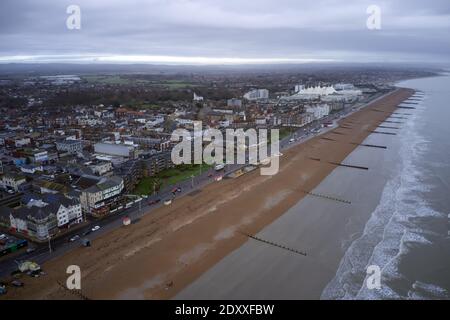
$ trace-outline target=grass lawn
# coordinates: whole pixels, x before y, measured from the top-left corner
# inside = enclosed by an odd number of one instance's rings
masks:
[[[290,135],[291,134],[291,130],[288,128],[281,128],[279,131],[279,139],[281,140],[286,137]]]
[[[152,177],[146,177],[141,180],[134,190],[134,194],[141,195],[149,195],[153,193],[154,189],[154,184],[160,185],[160,190],[170,185],[175,185],[180,182],[190,179],[192,175],[196,176],[200,174],[200,165],[179,165],[174,168],[168,169],[163,171]],[[202,164],[202,172],[206,171],[213,166],[205,164]]]

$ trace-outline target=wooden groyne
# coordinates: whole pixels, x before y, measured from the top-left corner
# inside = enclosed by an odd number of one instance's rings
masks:
[[[369,132],[377,134],[393,135],[396,135],[396,133],[387,132],[381,131],[369,131]]]
[[[316,193],[311,192],[303,190],[304,193],[308,195],[310,195],[316,197],[322,198],[335,201],[344,203],[349,204],[351,204],[351,201],[346,200],[335,197],[330,196]]]
[[[351,142],[351,144],[359,146],[371,147],[374,148],[387,149],[387,146],[377,145],[370,144],[366,144]]]
[[[386,126],[381,125],[379,126],[378,127],[378,128],[393,129],[402,129],[398,127]]]
[[[364,170],[369,170],[369,168],[367,167],[359,166],[355,165],[351,165],[335,162],[330,162],[332,161],[328,162],[329,163],[333,165],[345,167]]]
[[[307,253],[300,251],[296,249],[290,248],[280,244],[260,238],[242,231],[239,232],[249,238],[250,238],[263,243],[289,251],[303,256],[307,256]]]

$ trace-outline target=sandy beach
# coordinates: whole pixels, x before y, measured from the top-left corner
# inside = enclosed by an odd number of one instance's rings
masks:
[[[361,143],[384,120],[393,112],[398,104],[413,94],[413,89],[399,89],[342,120],[341,127],[289,149],[281,159],[279,174],[272,176],[261,176],[258,170],[235,179],[228,179],[208,185],[200,191],[175,200],[172,205],[163,207],[144,217],[137,223],[111,232],[95,240],[91,248],[79,248],[42,266],[48,276],[35,279],[24,277],[25,287],[17,290],[11,290],[5,298],[16,299],[76,299],[80,297],[63,289],[58,283],[65,283],[67,265],[80,265],[82,273],[82,292],[88,299],[168,299],[176,296],[182,298],[197,298],[191,293],[198,289],[199,298],[207,298],[199,287],[193,291],[182,291],[226,257],[233,259],[231,254],[242,246],[255,245],[254,241],[242,233],[254,235],[283,215],[292,214],[292,208],[309,192],[316,188],[337,166],[331,163],[341,163],[357,146],[353,143]],[[314,201],[304,203],[301,211],[307,213],[295,216],[299,231],[298,242],[285,245],[311,254],[296,260],[316,271],[313,276],[302,276],[295,284],[302,280],[312,298],[319,297],[322,289],[334,274],[342,256],[341,251],[335,249],[334,239],[352,237],[342,216],[321,214],[332,208],[325,207],[316,212]],[[234,283],[230,288],[236,291],[235,298],[259,298],[258,294],[245,291],[245,283]],[[252,251],[267,250],[267,257],[278,253],[280,249],[264,246],[253,247]],[[279,298],[309,298],[305,293],[294,296],[283,296],[284,291],[279,293]],[[274,278],[274,282],[289,283],[287,279]],[[357,214],[358,209],[348,213],[347,219]],[[345,164],[364,166],[356,160]],[[277,222],[273,227],[283,229],[283,224]],[[340,143],[331,143],[323,138],[338,140]],[[318,224],[322,233],[312,232]],[[346,203],[330,203],[344,208]],[[339,197],[339,184],[334,195]],[[228,293],[224,291],[223,297],[231,298]],[[268,273],[276,274],[275,270],[268,269]],[[282,254],[293,255],[289,251]]]

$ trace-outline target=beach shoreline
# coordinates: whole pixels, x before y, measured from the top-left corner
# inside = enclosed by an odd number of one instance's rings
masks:
[[[341,120],[340,124],[346,123],[347,129],[337,128],[288,149],[281,159],[279,174],[272,176],[259,176],[259,169],[236,179],[225,180],[204,187],[200,192],[177,199],[171,206],[164,207],[149,215],[144,216],[139,223],[113,231],[95,240],[91,249],[80,248],[48,262],[43,267],[49,275],[38,279],[26,279],[26,287],[12,292],[5,298],[20,299],[69,299],[78,297],[58,286],[58,282],[65,283],[67,265],[80,265],[82,272],[82,293],[90,299],[167,299],[172,298],[230,253],[243,245],[249,239],[242,233],[255,234],[284,214],[304,197],[306,193],[318,186],[336,167],[332,163],[340,163],[357,147],[354,143],[360,143],[384,120],[395,110],[397,105],[413,94],[413,90],[400,88],[386,96],[371,102],[365,107]],[[327,144],[323,137],[334,138],[339,137],[339,144]],[[373,109],[382,110],[376,113]]]

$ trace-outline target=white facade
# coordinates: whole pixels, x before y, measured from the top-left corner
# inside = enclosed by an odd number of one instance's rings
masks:
[[[312,114],[314,118],[314,120],[317,120],[329,115],[330,109],[329,105],[327,104],[323,104],[321,105],[311,106],[307,106],[305,107],[305,111]]]
[[[177,118],[174,120],[181,125],[192,124],[193,124],[194,120],[189,119]]]
[[[83,190],[80,197],[81,207],[85,212],[90,212],[94,209],[100,208],[104,206],[106,201],[118,195],[123,191],[124,187],[124,182],[122,178],[116,177],[112,177],[110,178],[103,178],[95,185],[87,189]]]
[[[37,166],[23,166],[19,169],[23,172],[26,173],[33,174],[38,171],[43,171],[43,166],[39,166],[41,165]]]
[[[299,95],[320,95],[318,96],[329,95],[335,93],[336,91],[333,87],[329,86],[327,87],[315,86],[317,87],[313,87],[305,88],[303,89],[298,92]]]
[[[97,143],[94,145],[94,149],[95,153],[102,154],[110,155],[112,156],[131,157],[134,150],[134,146],[130,145],[121,144],[105,143]]]
[[[83,221],[82,212],[80,203],[76,203],[78,204],[68,205],[67,207],[63,205],[60,205],[58,210],[56,214],[57,219],[58,227],[61,227],[67,224],[71,223],[75,224],[80,223]]]
[[[33,157],[35,162],[42,162],[48,160],[48,152],[46,151],[42,151],[34,153]]]
[[[12,215],[10,215],[10,224],[11,228],[12,228],[19,232],[28,232],[27,221],[19,217],[15,217]]]
[[[112,169],[112,163],[110,162],[105,161],[103,162],[102,162],[88,166],[92,169],[93,173],[100,176],[105,174],[111,171]]]
[[[23,139],[19,139],[15,140],[15,147],[20,147],[25,146],[30,144],[31,142],[30,138],[21,138]]]
[[[164,123],[164,117],[160,116],[158,116],[153,119],[146,122],[146,127],[154,127],[159,125],[163,123]]]
[[[66,139],[68,140],[57,142],[56,143],[56,149],[59,151],[63,151],[71,153],[74,153],[81,152],[83,148],[83,144],[82,141],[78,140],[74,140],[70,139],[71,140]]]
[[[228,99],[227,102],[227,106],[232,107],[242,107],[242,101],[240,99],[232,98],[233,99]]]
[[[1,176],[0,180],[0,184],[4,189],[8,188],[12,189],[17,192],[20,185],[26,182],[26,178],[18,175],[4,174],[6,175]]]
[[[198,96],[194,91],[193,97],[193,101],[202,101],[205,99],[201,96]]]
[[[297,93],[304,89],[306,87],[303,85],[298,84],[300,85],[295,85],[294,90],[296,93]]]
[[[266,89],[256,89],[250,91],[245,94],[244,93],[244,98],[251,101],[254,100],[264,99],[268,99],[269,97],[269,91]]]

